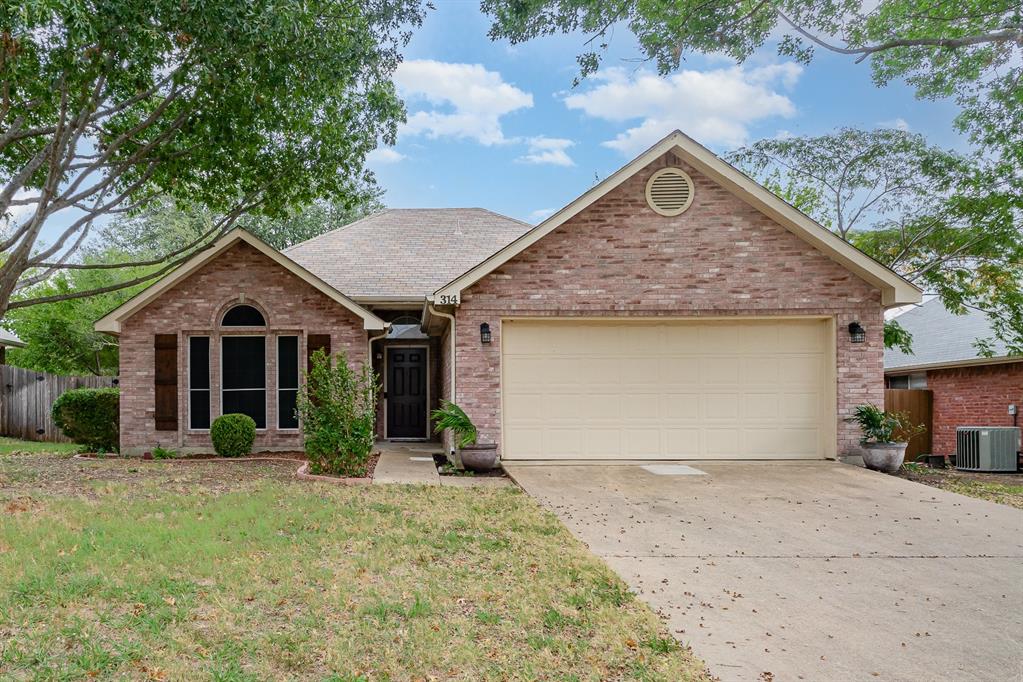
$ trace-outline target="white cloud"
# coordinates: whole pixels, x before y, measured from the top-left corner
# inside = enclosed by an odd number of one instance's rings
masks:
[[[911,128],[907,121],[900,117],[896,118],[891,120],[881,121],[877,124],[883,128],[893,128],[907,133]]]
[[[393,78],[400,93],[410,105],[422,102],[428,106],[410,114],[401,132],[408,135],[425,135],[431,138],[448,137],[471,139],[485,145],[501,144],[507,141],[501,127],[501,117],[514,111],[534,106],[532,95],[504,81],[500,73],[488,70],[481,64],[450,63],[431,60],[409,60],[400,64]]]
[[[557,209],[551,208],[545,208],[543,209],[538,209],[533,211],[529,214],[529,218],[532,222],[537,223],[547,218],[555,213]]]
[[[528,152],[517,160],[522,162],[536,164],[547,164],[559,166],[574,166],[574,162],[568,154],[566,150],[576,144],[571,140],[560,138],[550,138],[542,136],[527,139],[528,145]]]
[[[794,103],[778,89],[792,89],[802,72],[802,67],[792,61],[746,69],[738,66],[703,71],[684,70],[666,77],[660,77],[649,71],[629,72],[621,68],[606,69],[596,77],[600,83],[587,91],[568,95],[564,100],[568,107],[605,120],[624,123],[639,119],[639,123],[602,144],[631,156],[643,150],[677,128],[706,144],[736,147],[747,142],[749,124],[774,116],[791,117],[797,112]]]
[[[369,164],[384,165],[396,163],[406,158],[406,156],[392,148],[388,147],[379,147],[368,153],[366,159]]]

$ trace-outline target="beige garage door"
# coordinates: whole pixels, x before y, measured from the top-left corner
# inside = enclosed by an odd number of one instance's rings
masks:
[[[604,322],[515,319],[502,323],[503,455],[506,459],[761,459],[818,458],[831,455],[834,391],[830,389],[829,325],[825,320]]]

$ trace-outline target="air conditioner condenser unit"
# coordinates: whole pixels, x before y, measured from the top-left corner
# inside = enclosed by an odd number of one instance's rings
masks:
[[[1020,446],[1021,429],[1017,427],[957,427],[956,469],[967,471],[992,472],[1016,472],[1018,467],[1018,453]]]

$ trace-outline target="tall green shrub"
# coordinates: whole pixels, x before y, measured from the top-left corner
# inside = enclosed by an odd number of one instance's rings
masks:
[[[69,390],[58,397],[51,407],[51,414],[54,422],[68,438],[93,450],[109,452],[117,450],[119,439],[119,388],[82,388]]]
[[[306,453],[310,460],[311,473],[353,477],[365,476],[375,437],[375,418],[378,384],[376,374],[367,365],[357,372],[350,366],[344,352],[336,355],[336,362],[332,367],[331,358],[322,350],[317,350],[311,357],[312,364],[298,397],[297,407],[302,425]]]

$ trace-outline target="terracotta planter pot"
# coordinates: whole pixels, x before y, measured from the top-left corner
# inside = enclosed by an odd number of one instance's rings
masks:
[[[907,443],[865,443],[862,457],[865,465],[869,469],[892,474],[898,472],[902,465],[904,460]]]
[[[494,468],[497,460],[497,444],[476,444],[459,449],[459,454],[463,467],[472,471],[483,472]]]

